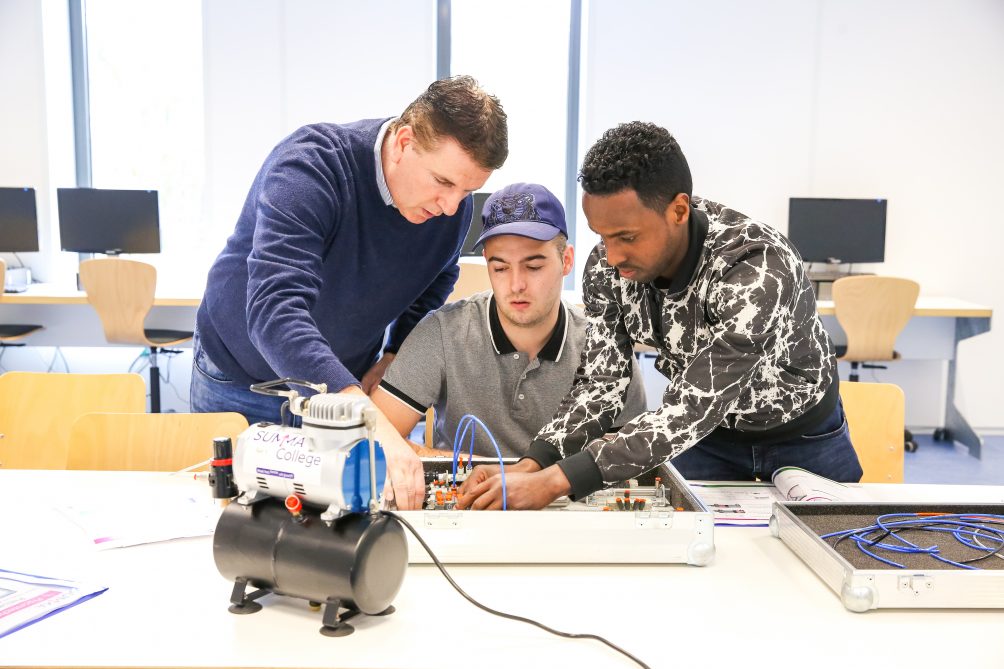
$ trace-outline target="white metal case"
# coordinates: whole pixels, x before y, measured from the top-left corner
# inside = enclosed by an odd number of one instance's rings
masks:
[[[903,513],[1004,514],[1004,505],[887,503],[881,504],[776,502],[770,522],[770,531],[779,538],[835,592],[849,611],[860,612],[881,608],[1004,608],[1004,569],[996,568],[998,560],[988,565],[995,568],[976,571],[951,567],[939,568],[897,568],[874,561],[875,569],[855,566],[828,543],[805,521],[809,514],[831,513],[834,517],[850,517],[865,510],[868,514]]]

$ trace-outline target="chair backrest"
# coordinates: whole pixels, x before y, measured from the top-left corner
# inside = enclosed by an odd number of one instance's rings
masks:
[[[172,413],[168,414],[128,413],[88,413],[77,418],[70,431],[67,469],[134,471],[178,471],[210,458],[213,453],[212,440],[216,437],[230,437],[235,444],[237,436],[249,427],[244,415],[236,413]]]
[[[481,263],[471,262],[459,262],[460,274],[452,292],[447,298],[446,302],[448,303],[467,298],[477,293],[491,289],[488,273],[487,266]]]
[[[106,411],[142,412],[146,404],[145,383],[139,374],[82,374],[10,372],[0,377],[0,467],[11,469],[62,469],[66,467],[70,428],[76,418],[86,413]]]
[[[917,282],[904,278],[872,276],[843,277],[832,284],[832,295],[836,317],[847,337],[847,351],[840,359],[857,362],[890,360],[895,359],[894,346],[896,338],[912,317],[920,288]]]
[[[431,407],[426,410],[425,419],[424,442],[424,446],[431,449],[436,448],[435,441],[435,409]]]
[[[850,438],[857,454],[863,470],[862,482],[879,483],[902,483],[904,472],[904,455],[905,399],[902,389],[893,384],[878,383],[840,382],[840,393],[850,432]]]
[[[80,263],[80,278],[89,303],[94,307],[102,323],[106,339],[110,343],[132,344],[144,346],[150,346],[144,332],[144,321],[153,304],[156,286],[156,269],[151,265],[142,262],[117,258],[89,259]]]

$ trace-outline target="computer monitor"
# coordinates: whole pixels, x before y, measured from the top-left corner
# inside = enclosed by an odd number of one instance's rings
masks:
[[[806,262],[824,262],[832,264],[882,262],[884,258],[887,200],[881,199],[790,198],[788,238]]]
[[[481,250],[475,250],[475,245],[482,231],[482,221],[481,217],[484,204],[490,193],[484,192],[477,192],[473,194],[473,211],[471,225],[462,247],[461,256],[482,256]]]
[[[83,253],[160,253],[158,198],[157,190],[119,190],[84,188],[59,188],[57,194],[61,246],[62,250]]]
[[[25,187],[0,187],[0,252],[39,252],[36,198],[35,188]]]

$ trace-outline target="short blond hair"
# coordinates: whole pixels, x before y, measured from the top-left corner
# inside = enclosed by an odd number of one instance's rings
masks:
[[[559,258],[563,258],[563,255],[568,245],[568,241],[567,237],[562,233],[558,233],[551,241],[557,250],[558,252]]]

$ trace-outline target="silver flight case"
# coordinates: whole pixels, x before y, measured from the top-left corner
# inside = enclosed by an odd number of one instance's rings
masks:
[[[903,569],[884,564],[861,552],[853,542],[844,541],[835,547],[820,537],[834,531],[871,526],[879,515],[893,513],[1004,515],[1004,504],[838,503],[775,502],[770,523],[771,533],[782,540],[837,595],[848,610],[858,612],[881,608],[1004,608],[1004,560],[995,555],[979,561],[980,570],[957,568],[925,555],[896,555],[894,560],[906,565]],[[923,537],[925,545],[938,544],[945,557],[958,561],[981,555],[956,545],[954,538],[948,536]],[[989,548],[996,545],[986,538],[984,542]],[[962,551],[956,558],[954,550]]]

